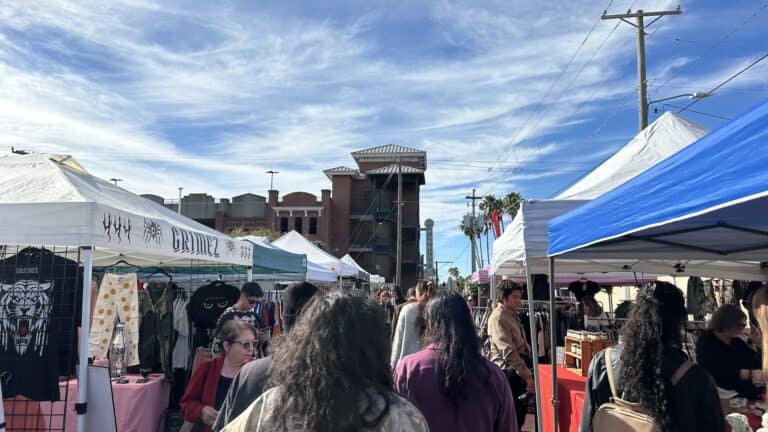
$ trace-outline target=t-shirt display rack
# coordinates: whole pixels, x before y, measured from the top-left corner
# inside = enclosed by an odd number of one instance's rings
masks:
[[[66,409],[69,392],[69,380],[58,377],[71,377],[75,374],[78,328],[81,316],[82,283],[83,271],[80,265],[80,249],[72,247],[47,248],[43,247],[1,246],[0,251],[0,379],[3,390],[3,402],[5,421],[8,430],[38,430],[63,431],[67,414]],[[40,402],[51,402],[50,409],[43,411]]]
[[[59,246],[0,246],[0,377],[3,390],[5,422],[10,430],[64,431],[67,418],[78,413],[68,411],[71,379],[75,378],[78,355],[77,343],[81,322],[85,268],[82,248]],[[142,285],[151,281],[167,282],[173,289],[173,299],[188,301],[197,289],[215,282],[232,286],[239,297],[239,286],[250,278],[246,267],[224,264],[200,265],[199,261],[189,260],[183,266],[177,261],[174,266],[141,266],[132,264],[129,258],[120,256],[110,265],[92,268],[92,279],[98,286],[105,274],[137,274],[141,294]],[[162,371],[173,385],[171,393],[170,408],[174,408],[183,393],[189,377],[194,352],[190,348],[183,362],[185,368],[171,372],[160,369],[142,370],[137,366],[127,371],[146,374]],[[191,330],[186,337],[189,348],[193,345],[193,334]],[[182,337],[173,329],[174,338],[171,347]],[[227,307],[234,303],[238,297],[230,295]],[[16,386],[20,376],[24,382],[23,386]],[[193,324],[188,319],[187,324],[192,330]],[[29,366],[36,361],[41,366]]]

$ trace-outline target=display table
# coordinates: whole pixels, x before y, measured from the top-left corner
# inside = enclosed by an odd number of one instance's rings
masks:
[[[579,428],[587,379],[579,374],[558,365],[557,371],[558,395],[559,404],[558,417],[559,432],[576,432]],[[539,365],[542,423],[544,431],[553,431],[553,408],[551,402],[553,394],[552,387],[552,367],[548,364]]]
[[[170,387],[162,374],[152,374],[148,383],[135,382],[143,377],[139,375],[131,375],[127,376],[129,383],[123,384],[112,383],[117,428],[118,432],[151,432],[164,430],[164,416],[168,407]],[[44,420],[50,423],[49,428],[60,430],[66,401],[66,432],[77,432],[77,416],[74,410],[74,406],[77,400],[77,380],[73,379],[69,381],[67,388],[62,387],[61,402],[41,402],[40,407]],[[99,397],[97,394],[90,397]]]

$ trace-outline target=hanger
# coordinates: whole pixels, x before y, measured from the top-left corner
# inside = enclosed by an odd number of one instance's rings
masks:
[[[159,275],[163,275],[167,277],[168,278],[168,282],[172,282],[172,277],[165,269],[158,267],[156,267],[154,271],[152,273],[147,276],[147,280],[151,279],[154,276]]]
[[[132,264],[128,262],[124,259],[120,259],[111,266],[111,271],[115,271],[118,266],[120,265],[124,265],[128,267],[132,267],[141,270],[141,267],[137,265]]]

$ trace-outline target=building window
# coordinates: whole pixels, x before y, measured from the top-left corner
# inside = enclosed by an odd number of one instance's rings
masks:
[[[285,233],[288,232],[288,218],[285,217],[281,217],[280,220],[280,231],[281,233]]]
[[[309,234],[312,235],[317,235],[317,226],[318,218],[316,217],[310,217],[309,220]]]
[[[299,217],[298,217],[294,219],[294,230],[299,233],[303,233],[303,218]]]

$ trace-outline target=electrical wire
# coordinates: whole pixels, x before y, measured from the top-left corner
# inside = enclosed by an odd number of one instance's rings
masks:
[[[690,109],[686,109],[686,111],[701,115],[707,116],[720,119],[727,120],[734,120],[731,118],[722,116],[714,114],[698,111]],[[666,106],[676,109],[682,109],[682,107],[666,103],[665,103],[661,105]]]
[[[566,65],[561,71],[553,83],[549,87],[543,96],[540,98],[536,108],[528,116],[514,138],[501,153],[501,155],[497,158],[497,162],[504,160],[512,153],[517,160],[516,153],[516,143],[520,142],[520,134],[526,130],[528,124],[534,116],[538,114],[543,107],[545,101],[553,89],[558,84],[581,50],[585,45],[587,41],[594,31],[601,20],[599,17],[598,19],[587,34],[571,57]],[[480,183],[484,182],[494,173],[494,168],[490,168],[486,175]],[[610,0],[604,10],[607,10],[613,4],[614,0]],[[506,150],[511,146],[511,150]],[[561,97],[565,93],[561,93]],[[526,137],[530,134],[529,132]],[[600,46],[605,43],[605,41]]]
[[[743,68],[733,75],[707,92],[711,94],[718,90],[740,75],[761,62],[768,56],[768,52],[751,63],[747,66]],[[701,98],[697,98],[684,107],[677,112],[687,111],[689,108],[702,100]]]

